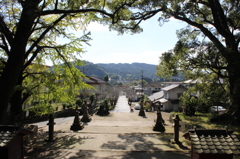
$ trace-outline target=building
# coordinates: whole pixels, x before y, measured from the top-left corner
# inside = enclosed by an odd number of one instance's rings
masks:
[[[155,93],[154,93],[147,97],[153,102],[154,101],[155,101],[159,100],[164,97],[164,91],[160,91]]]
[[[101,94],[107,87],[108,83],[105,81],[97,77],[91,76],[85,76],[88,77],[84,79],[84,82],[89,85],[95,88],[95,89],[88,90],[84,90],[86,94],[87,93],[92,93]]]
[[[162,110],[165,111],[169,112],[174,111],[180,111],[179,98],[183,93],[183,92],[187,91],[187,88],[180,84],[173,84],[163,88],[162,87],[162,91],[158,93],[152,94],[154,95],[149,96],[149,98],[153,103],[157,102],[161,102],[162,106],[163,104]]]
[[[0,125],[0,152],[1,158],[6,159],[23,159],[24,157],[23,137],[25,135],[33,134],[33,132],[27,129],[26,129],[19,127],[8,125]]]
[[[240,142],[238,138],[234,133],[233,135],[233,131],[228,130],[228,128],[224,129],[205,129],[207,130],[202,129],[198,129],[194,128],[196,129],[190,129],[189,128],[188,133],[184,134],[184,137],[190,140],[191,140],[191,159],[233,159],[234,155],[240,155]]]
[[[117,91],[112,85],[105,81],[97,77],[91,76],[85,76],[88,77],[84,79],[84,82],[89,85],[93,87],[93,89],[86,89],[80,90],[80,95],[84,97],[88,97],[89,94],[93,94],[97,95],[97,96],[99,100],[105,98],[105,97],[114,98],[116,95],[117,97]]]
[[[144,90],[144,94],[149,95],[150,95],[157,92],[161,91],[161,87],[162,87],[160,84],[156,83],[149,83],[145,85],[144,84],[143,92]]]
[[[165,87],[176,84],[183,84],[183,81],[172,81],[170,82],[163,82],[162,87]]]

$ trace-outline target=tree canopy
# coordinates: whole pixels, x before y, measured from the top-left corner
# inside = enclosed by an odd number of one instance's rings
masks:
[[[54,89],[53,85],[49,86],[49,79],[56,79],[52,73],[38,70],[34,66],[35,72],[29,72],[30,66],[34,64],[44,65],[48,59],[55,65],[64,64],[61,74],[65,74],[65,76],[61,76],[64,80],[72,83],[78,84],[74,78],[81,76],[81,72],[76,72],[67,62],[74,61],[80,57],[80,54],[84,52],[82,45],[90,40],[89,34],[83,31],[83,35],[81,37],[77,37],[68,30],[73,29],[80,31],[84,29],[90,21],[98,21],[102,23],[117,23],[118,16],[120,16],[121,8],[124,9],[124,6],[132,5],[130,4],[134,2],[116,1],[110,1],[98,0],[94,1],[70,0],[22,0],[18,1],[12,0],[2,0],[0,4],[1,9],[0,14],[0,50],[1,58],[0,97],[0,109],[1,115],[0,123],[4,123],[6,120],[6,114],[9,102],[11,105],[11,110],[18,116],[22,108],[22,104],[29,96],[33,95],[34,90],[31,87],[36,89],[41,82],[45,85]],[[42,78],[31,83],[31,77],[38,78]],[[71,76],[70,80],[66,79],[68,72],[70,72]],[[64,43],[59,42],[59,38],[65,39]],[[66,67],[71,68],[71,71],[66,71]],[[34,85],[38,80],[38,84]],[[26,86],[28,83],[28,89]]]
[[[89,40],[89,34],[83,33],[83,37],[76,37],[72,34],[67,32],[68,28],[78,29],[83,28],[92,21],[96,21],[109,26],[110,30],[116,30],[121,34],[127,32],[137,33],[143,30],[137,25],[159,13],[159,22],[161,26],[172,18],[188,23],[188,27],[180,30],[178,34],[179,40],[175,47],[172,55],[168,55],[170,60],[166,62],[162,61],[163,67],[170,68],[173,72],[175,67],[182,70],[189,70],[198,73],[215,73],[220,77],[225,78],[229,86],[231,108],[229,113],[240,122],[240,118],[238,115],[240,112],[240,81],[240,73],[237,68],[240,66],[239,41],[239,1],[221,0],[179,0],[175,1],[163,0],[87,0],[22,0],[18,1],[12,0],[4,0],[0,2],[1,9],[0,13],[0,45],[1,61],[0,94],[1,98],[0,102],[1,122],[5,119],[5,113],[9,102],[13,96],[17,94],[15,87],[22,84],[23,80],[23,72],[32,62],[42,62],[46,59],[54,60],[54,64],[64,61],[66,62],[77,57],[77,54],[82,52],[81,43]],[[60,44],[57,41],[58,37],[62,37],[69,40],[66,44]],[[169,61],[170,65],[166,65]]]
[[[185,75],[189,78],[195,79],[207,77],[212,74],[216,75],[218,79],[223,78],[225,86],[228,86],[230,101],[230,108],[228,112],[232,118],[231,119],[240,122],[239,114],[240,110],[240,101],[238,97],[240,96],[239,86],[240,74],[237,68],[238,68],[240,58],[239,49],[240,34],[239,33],[239,13],[239,1],[232,1],[226,0],[222,1],[216,0],[199,0],[197,1],[179,1],[169,2],[164,10],[160,21],[163,21],[172,17],[179,20],[186,22],[188,26],[177,31],[177,33],[179,40],[172,51],[164,53],[161,57],[161,61],[158,67],[158,75],[172,75],[179,71],[185,72]]]

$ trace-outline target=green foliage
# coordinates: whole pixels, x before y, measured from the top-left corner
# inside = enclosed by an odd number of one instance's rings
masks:
[[[130,64],[126,63],[122,63],[114,64],[115,63],[104,64],[100,63],[95,65],[96,67],[96,65],[103,69],[106,73],[107,71],[109,78],[110,76],[112,80],[113,79],[117,80],[118,78],[119,77],[115,75],[121,75],[121,76],[126,78],[127,79],[133,79],[135,78],[140,79],[141,77],[141,72],[140,72],[144,67],[144,73],[143,71],[144,78],[152,78],[157,77],[154,75],[156,70],[156,65],[149,64],[143,63],[134,63]]]
[[[160,64],[156,67],[157,73],[156,71],[156,75],[162,77],[162,78],[166,78],[170,79],[170,77],[178,75],[177,74],[177,69],[178,67],[176,62],[177,60],[175,58],[173,53],[171,52],[166,52],[162,54],[162,57],[160,57]]]
[[[204,78],[199,78],[197,82],[193,85],[195,86],[189,88],[180,98],[181,105],[195,105],[196,110],[203,113],[207,113],[209,111],[210,107],[210,106],[217,105],[229,105],[229,91],[228,86],[224,84],[222,80],[220,82],[219,80],[215,74],[210,74],[212,75],[205,75]],[[190,95],[194,95],[194,97],[192,96]]]
[[[104,81],[108,82],[109,78],[106,74],[104,77]]]
[[[112,24],[118,23],[118,17],[129,18],[130,10],[126,6],[130,6],[122,1],[116,1],[112,2],[99,0],[93,1],[84,0],[56,1],[51,0],[39,1],[27,0],[23,2],[9,0],[0,2],[1,10],[0,25],[1,45],[0,50],[1,60],[0,93],[3,100],[0,101],[2,117],[4,115],[9,101],[11,101],[12,95],[18,91],[19,95],[23,102],[13,105],[20,108],[22,103],[30,103],[35,100],[40,101],[49,101],[53,100],[61,102],[68,102],[73,103],[74,97],[78,92],[79,89],[87,88],[80,78],[84,77],[68,62],[76,62],[84,52],[82,44],[88,44],[90,33],[85,32],[86,26],[92,21],[98,21],[104,24]],[[45,71],[37,70],[37,67],[31,67],[32,64],[41,65],[45,65],[47,61],[51,61],[56,68],[52,71],[44,69]],[[137,26],[133,32],[140,30]],[[82,35],[78,34],[82,31]],[[116,27],[112,25],[111,28]],[[21,90],[23,93],[21,96]]]
[[[41,116],[47,114],[53,114],[55,111],[49,101],[41,101],[39,102],[35,105],[25,110],[28,110],[35,113],[35,116]]]
[[[189,92],[184,92],[180,97],[180,106],[181,104],[184,108],[185,109],[185,113],[187,116],[191,116],[195,114],[197,106],[198,106],[198,101],[196,97],[192,96],[189,94],[187,93]]]
[[[76,100],[76,104],[79,108],[80,107],[83,105],[83,100],[79,98]]]
[[[94,101],[95,99],[96,101],[96,95],[95,94],[91,94],[89,97],[90,102],[90,106]]]
[[[31,76],[27,76],[24,81],[23,86],[29,91],[25,93],[31,93],[31,97],[26,101],[26,104],[32,105],[30,104],[36,101],[40,101],[38,105],[33,107],[32,109],[30,106],[30,110],[34,109],[36,113],[36,111],[43,111],[41,112],[37,112],[37,114],[46,113],[46,111],[42,109],[47,108],[48,110],[49,105],[47,104],[49,101],[53,101],[59,103],[74,103],[76,97],[79,93],[79,90],[86,89],[91,89],[91,86],[88,85],[82,80],[85,76],[76,68],[75,68],[73,64],[65,64],[61,65],[55,66],[53,70],[51,71],[47,67],[40,65],[31,65],[31,70],[33,74],[33,72],[38,75]]]
[[[138,85],[145,87],[143,86],[147,84],[148,84],[147,81],[143,79],[144,80],[139,80]]]

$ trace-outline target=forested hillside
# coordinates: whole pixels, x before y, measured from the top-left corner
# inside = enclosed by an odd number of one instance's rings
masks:
[[[143,72],[143,76],[146,78],[151,78],[151,79],[156,77],[155,75],[156,69],[156,65],[149,64],[143,63],[131,63],[133,64],[125,63],[117,63],[119,64],[112,63],[106,64],[100,63],[94,64],[90,62],[85,62],[87,63],[83,66],[79,67],[79,68],[82,72],[84,69],[84,73],[89,76],[97,76],[101,78],[102,78],[106,75],[113,77],[119,75],[123,76],[122,77],[141,78],[142,74],[142,70]]]

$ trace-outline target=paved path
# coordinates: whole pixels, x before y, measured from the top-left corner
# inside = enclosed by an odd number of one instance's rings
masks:
[[[163,117],[167,124],[165,133],[155,132],[152,129],[156,116],[156,112],[146,112],[146,117],[142,117],[138,116],[138,110],[130,114],[129,105],[122,106],[128,102],[125,96],[120,96],[119,101],[116,107],[117,111],[111,112],[109,116],[102,117],[95,115],[92,117],[92,121],[88,123],[84,123],[84,129],[77,132],[70,131],[70,127],[72,124],[73,120],[64,119],[67,121],[58,123],[54,126],[55,134],[55,142],[44,142],[44,140],[47,136],[48,127],[46,126],[40,128],[38,135],[38,141],[31,147],[29,147],[28,153],[25,159],[79,159],[77,158],[84,159],[159,159],[157,158],[166,159],[189,159],[189,149],[185,146],[173,144],[169,141],[173,138],[173,129],[171,125],[168,121],[169,115],[168,113],[163,113]],[[118,112],[124,109],[128,106],[128,112]]]
[[[126,96],[123,96],[123,95],[119,97],[115,108],[112,112],[130,112],[130,108],[128,104],[128,100],[127,100]]]

